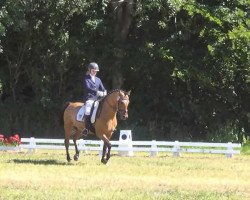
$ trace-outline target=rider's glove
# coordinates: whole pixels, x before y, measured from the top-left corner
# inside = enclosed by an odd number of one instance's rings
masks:
[[[97,96],[102,97],[103,97],[107,95],[107,91],[105,90],[104,92],[100,91],[97,91]]]
[[[107,94],[107,89],[106,91],[105,89],[103,97],[104,96],[108,95]]]
[[[103,95],[104,92],[100,91],[97,91],[97,96],[99,97],[103,97],[104,93]]]
[[[101,91],[97,91],[97,95],[98,97],[102,97],[103,96],[103,92]]]

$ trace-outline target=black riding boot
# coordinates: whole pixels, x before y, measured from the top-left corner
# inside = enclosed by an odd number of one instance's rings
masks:
[[[85,125],[85,129],[82,131],[82,135],[84,138],[88,135],[90,128],[90,115],[86,115],[84,116],[85,120],[84,118]]]

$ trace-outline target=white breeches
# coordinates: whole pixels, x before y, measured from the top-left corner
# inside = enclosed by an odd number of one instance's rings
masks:
[[[87,100],[85,104],[86,105],[85,110],[85,115],[90,115],[92,105],[94,102],[94,100]]]

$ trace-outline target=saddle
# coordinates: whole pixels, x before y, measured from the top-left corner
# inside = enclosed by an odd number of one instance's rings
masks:
[[[91,109],[90,115],[91,117],[91,123],[95,123],[96,118],[96,114],[99,106],[99,101],[95,101],[92,106]],[[85,110],[85,105],[83,105],[79,110],[76,116],[76,120],[82,122],[84,122]]]
[[[98,117],[99,117],[100,111],[102,106],[100,106],[100,102],[101,101],[97,100],[92,104],[90,115],[90,120],[86,123],[89,123],[90,127],[89,127],[91,132],[95,133],[95,129],[93,125]],[[76,119],[77,121],[84,122],[85,106],[84,104],[79,110],[77,114]]]

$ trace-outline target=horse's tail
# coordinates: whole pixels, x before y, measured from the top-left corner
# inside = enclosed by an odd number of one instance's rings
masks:
[[[62,112],[63,114],[66,108],[67,108],[70,103],[71,102],[66,102],[67,103],[64,103],[62,108]]]

